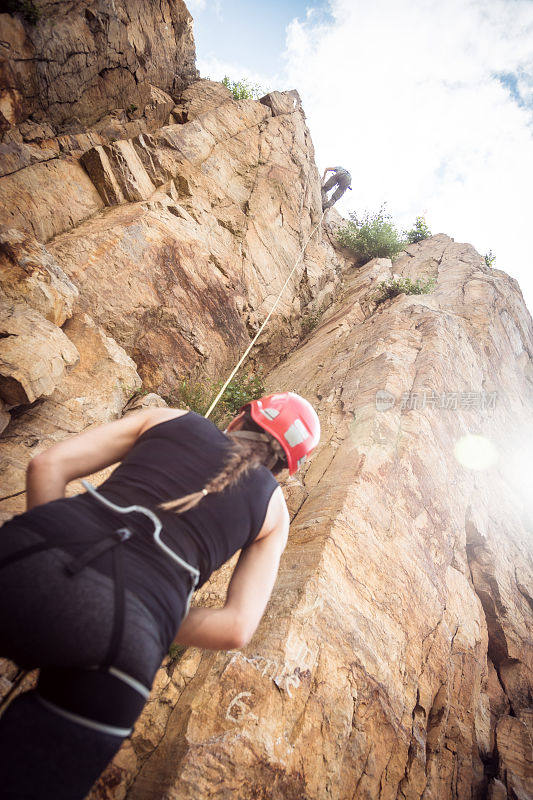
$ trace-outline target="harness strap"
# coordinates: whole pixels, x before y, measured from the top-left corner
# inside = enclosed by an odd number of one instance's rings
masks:
[[[142,514],[150,519],[154,526],[153,539],[157,546],[173,560],[188,572],[191,578],[191,587],[186,602],[184,617],[188,614],[193,594],[200,579],[200,572],[198,568],[190,564],[176,553],[161,540],[162,523],[155,513],[150,509],[140,505],[135,504],[130,506],[119,506],[103,496],[97,490],[90,482],[82,479],[81,483],[94,498],[101,503],[114,511],[121,513],[130,513],[135,511]]]
[[[73,558],[66,566],[66,569],[69,574],[73,575],[80,571],[93,560],[108,550],[125,541],[131,537],[131,531],[125,527],[109,533],[106,537],[100,540],[77,558]]]
[[[141,711],[149,695],[149,689],[132,677],[118,670],[47,667],[41,670],[36,690],[39,701],[51,711],[83,726],[121,737],[125,737],[131,734],[134,723]]]
[[[7,556],[0,560],[0,569],[1,569],[24,558],[49,549],[59,548],[69,543],[75,541],[77,545],[87,541],[94,541],[91,539],[64,539],[60,540],[48,538],[45,541],[33,544],[23,548]],[[66,568],[72,575],[79,570],[73,566],[84,557],[85,554],[78,559],[74,559]],[[105,552],[108,547],[113,546],[118,542],[112,541],[105,546],[101,552]],[[89,558],[86,563],[96,557],[97,553]],[[113,532],[113,534],[121,533],[124,529]],[[125,540],[121,534],[120,541]],[[103,545],[98,541],[98,547]],[[88,554],[94,549],[90,548]],[[108,542],[108,536],[105,541]],[[94,551],[97,546],[95,544]]]
[[[107,654],[101,666],[108,667],[112,665],[118,654],[123,636],[125,616],[125,592],[124,567],[122,550],[116,549],[113,550],[114,603],[114,611],[113,626]],[[129,534],[128,529],[123,529]]]
[[[112,632],[107,653],[102,664],[103,667],[110,667],[118,654],[123,636],[125,617],[125,591],[124,568],[122,553],[116,546],[128,540],[132,534],[128,528],[121,528],[107,534],[79,556],[70,560],[65,566],[66,572],[72,576],[80,572],[94,559],[113,548],[112,558],[114,593],[114,606]],[[56,541],[47,540],[21,549],[0,560],[0,569],[31,555],[60,546]]]

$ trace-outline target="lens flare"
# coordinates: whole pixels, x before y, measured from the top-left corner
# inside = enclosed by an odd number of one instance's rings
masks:
[[[484,436],[475,434],[466,434],[457,441],[454,448],[454,454],[458,462],[467,469],[479,470],[483,470],[487,469],[495,464],[498,458],[498,453],[495,446],[489,439]]]

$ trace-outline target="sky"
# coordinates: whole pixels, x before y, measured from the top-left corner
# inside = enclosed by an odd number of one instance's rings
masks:
[[[533,311],[533,141],[533,0],[310,0],[269,0],[186,0],[194,21],[198,68],[202,77],[219,80],[226,74],[234,81],[244,78],[266,90],[298,89],[313,140],[319,171],[341,164],[352,172],[352,188],[336,206],[346,218],[350,212],[377,211],[383,202],[400,230],[413,227],[417,215],[423,215],[432,233],[446,233],[458,242],[471,242],[482,256],[491,251],[496,257],[494,266],[518,279],[529,309]]]

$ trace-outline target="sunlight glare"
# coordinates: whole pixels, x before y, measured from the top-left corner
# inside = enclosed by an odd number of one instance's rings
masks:
[[[466,434],[457,441],[454,450],[455,456],[459,463],[466,468],[476,470],[483,470],[489,468],[497,461],[498,455],[497,451],[493,443],[489,439],[484,436],[475,434]]]

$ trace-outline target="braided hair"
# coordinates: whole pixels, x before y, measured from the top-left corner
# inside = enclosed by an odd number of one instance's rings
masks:
[[[182,513],[193,508],[208,494],[222,492],[228,487],[234,485],[241,477],[251,470],[262,465],[266,466],[276,475],[287,466],[286,457],[282,447],[274,437],[266,433],[251,417],[247,408],[241,430],[227,431],[226,436],[232,440],[232,447],[230,453],[221,470],[212,478],[208,481],[203,489],[180,498],[160,504],[160,508]]]

